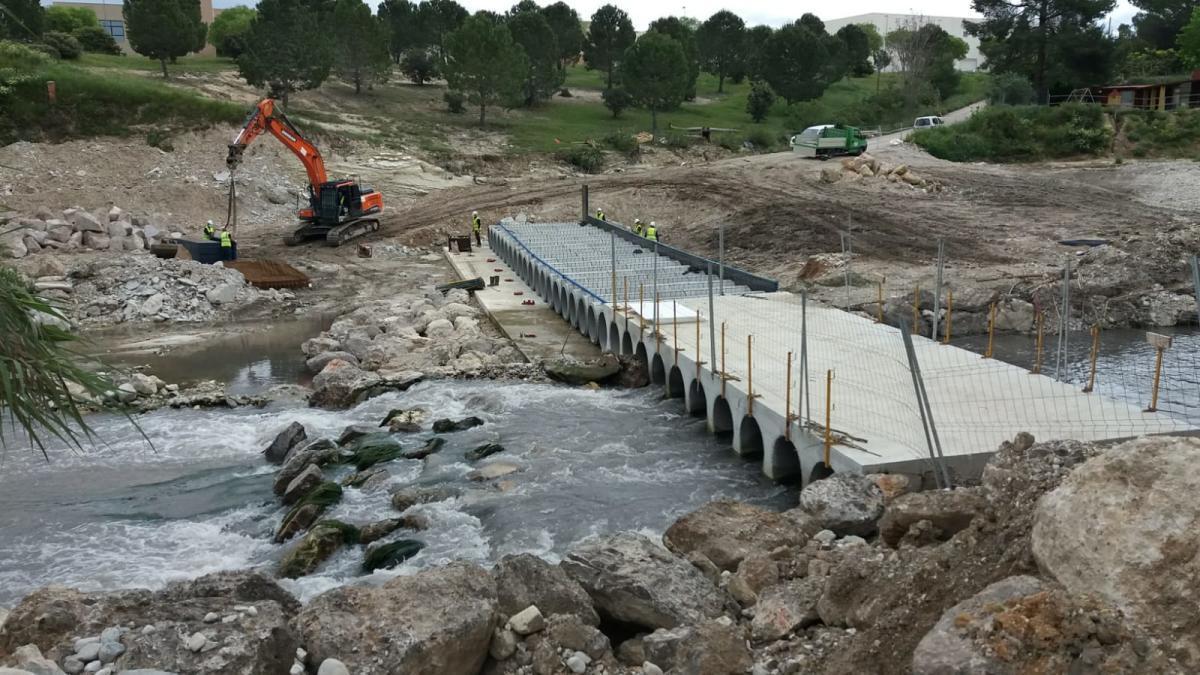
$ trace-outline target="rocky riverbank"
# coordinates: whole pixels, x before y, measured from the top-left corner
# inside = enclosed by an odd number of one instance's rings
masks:
[[[1035,443],[1023,434],[992,458],[979,485],[947,492],[911,492],[900,477],[837,475],[804,488],[796,508],[780,513],[730,501],[713,502],[679,519],[659,541],[629,531],[602,535],[574,547],[557,566],[529,554],[505,556],[492,570],[457,561],[371,586],[345,586],[325,592],[303,606],[260,571],[226,572],[168,585],[164,590],[85,593],[59,587],[42,588],[0,617],[0,661],[24,673],[306,673],[681,674],[849,673],[1194,672],[1200,664],[1199,613],[1187,590],[1196,584],[1195,472],[1188,471],[1200,441],[1170,438],[1141,439],[1109,448],[1074,442]],[[399,499],[393,520],[403,521],[416,494]],[[285,456],[303,442],[294,430],[282,439]],[[420,522],[397,524],[418,534]]]

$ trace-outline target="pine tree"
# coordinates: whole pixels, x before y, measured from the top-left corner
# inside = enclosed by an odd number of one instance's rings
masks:
[[[622,84],[635,103],[652,111],[652,135],[657,135],[657,113],[676,109],[686,98],[689,82],[688,63],[682,46],[673,38],[661,33],[652,31],[645,34],[630,47],[622,57],[621,74]]]
[[[127,38],[132,49],[137,53],[160,62],[164,79],[168,76],[167,63],[187,54],[203,49],[207,34],[207,26],[201,21],[200,0],[124,0],[123,9]]]
[[[333,49],[324,27],[327,23],[318,9],[303,0],[259,0],[258,15],[252,24],[247,39],[252,48],[242,53],[237,60],[239,73],[251,85],[268,88],[270,96],[280,98],[285,109],[291,92],[319,87],[329,76],[333,61]]]
[[[614,75],[624,53],[636,41],[636,33],[627,14],[616,6],[609,4],[602,7],[593,14],[584,46],[584,60],[588,69],[607,71],[606,89],[613,89]]]
[[[524,87],[524,101],[527,106],[549,99],[564,81],[566,75],[559,66],[559,53],[555,35],[548,22],[538,11],[522,11],[510,17],[507,23],[513,39],[522,49],[527,57],[528,65]]]
[[[736,70],[745,57],[745,25],[742,19],[730,11],[720,10],[703,23],[697,33],[700,59],[705,71],[718,76],[718,93],[723,92],[724,80]]]
[[[355,86],[355,94],[360,94],[363,85],[386,81],[391,71],[391,62],[388,49],[388,38],[385,25],[373,16],[370,7],[361,0],[337,0],[333,12],[335,65],[339,78]]]
[[[3,0],[3,11],[0,11],[0,37],[20,41],[27,41],[41,36],[44,29],[44,17],[45,11],[38,0]]]
[[[467,18],[462,27],[445,37],[446,55],[445,76],[450,89],[464,92],[472,103],[480,107],[480,127],[485,126],[487,106],[519,98],[528,68],[528,61],[523,51],[513,40],[508,27],[485,16],[476,15]]]

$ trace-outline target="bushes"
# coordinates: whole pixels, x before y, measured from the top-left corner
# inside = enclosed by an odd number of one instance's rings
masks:
[[[42,42],[51,47],[58,53],[59,57],[65,60],[74,60],[79,58],[83,52],[83,45],[76,38],[69,34],[55,31],[50,31],[42,34]]]
[[[980,110],[964,123],[939,127],[914,133],[912,140],[935,156],[952,161],[1013,161],[1047,159],[1100,154],[1108,150],[1112,138],[1099,105],[1071,104],[1054,107],[1028,107],[994,106]]]
[[[426,49],[414,49],[406,52],[401,60],[400,67],[401,72],[414,84],[421,86],[437,77],[438,73],[437,63],[433,56]]]
[[[1148,111],[1125,111],[1118,113],[1117,127],[1121,129],[1125,141],[1132,146],[1131,152],[1136,156],[1146,156],[1151,154],[1175,157],[1194,157],[1200,140],[1200,112],[1189,108],[1170,112]]]
[[[75,30],[72,35],[80,44],[84,52],[118,55],[122,53],[114,38],[104,29],[98,26],[85,26]]]
[[[456,114],[460,114],[465,112],[465,98],[463,93],[458,91],[449,90],[443,93],[443,99],[447,104],[449,112]]]
[[[596,173],[603,165],[603,153],[597,148],[589,144],[585,144],[558,151],[557,156],[560,160],[572,165],[587,173]]]
[[[1034,93],[1032,85],[1026,77],[1015,73],[1003,73],[992,76],[987,89],[988,102],[994,104],[1023,105],[1033,103]]]
[[[630,106],[633,102],[632,97],[626,90],[619,88],[613,88],[602,91],[602,99],[606,108],[611,112],[614,119],[619,117],[622,111]]]
[[[767,83],[759,81],[757,81],[752,84],[751,90],[747,98],[746,110],[754,122],[759,123],[766,119],[775,101],[775,94]]]
[[[608,134],[603,140],[611,149],[627,155],[637,155],[640,151],[640,145],[634,136],[626,132],[619,131]]]
[[[695,138],[686,134],[677,132],[671,132],[661,137],[661,143],[668,148],[681,149],[685,149],[690,147],[696,142]]]
[[[770,131],[763,129],[754,129],[747,134],[746,139],[753,145],[756,150],[769,150],[774,144],[774,138]]]

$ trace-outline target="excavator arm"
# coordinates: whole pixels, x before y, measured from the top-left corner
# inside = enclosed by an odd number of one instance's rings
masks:
[[[232,172],[240,165],[244,151],[255,139],[265,131],[271,134],[296,155],[305,168],[311,189],[314,195],[320,190],[321,185],[327,182],[327,175],[323,160],[317,148],[303,137],[282,111],[275,111],[273,99],[267,98],[259,102],[249,115],[242,129],[228,147],[227,166]]]

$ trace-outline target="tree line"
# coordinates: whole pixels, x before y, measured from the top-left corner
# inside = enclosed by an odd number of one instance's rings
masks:
[[[968,32],[980,38],[980,49],[991,72],[995,73],[996,96],[1005,102],[1049,101],[1051,96],[1065,94],[1079,88],[1186,73],[1188,69],[1200,67],[1200,7],[1195,0],[1130,0],[1139,10],[1130,23],[1112,29],[1105,21],[1116,5],[1115,0],[973,0],[972,6],[983,18],[967,24]]]

